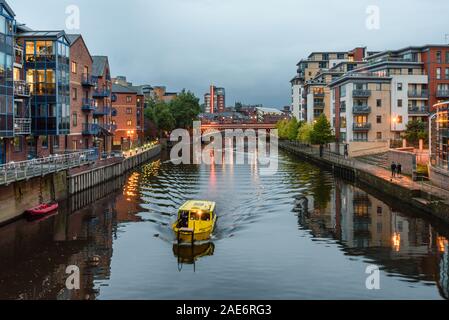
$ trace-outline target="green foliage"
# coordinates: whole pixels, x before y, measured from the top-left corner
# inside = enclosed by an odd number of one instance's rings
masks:
[[[404,138],[411,144],[415,144],[419,143],[419,140],[422,139],[425,141],[428,139],[428,135],[427,128],[425,123],[419,120],[411,120],[413,121],[409,121],[406,127],[406,130],[404,134]]]
[[[169,106],[174,119],[176,128],[191,129],[193,125],[193,121],[197,119],[199,114],[201,113],[201,108],[199,102],[199,100],[192,92],[183,90],[175,99],[170,102]]]
[[[324,114],[322,114],[317,120],[313,127],[313,129],[310,135],[310,139],[312,144],[314,144],[322,146],[332,142],[336,140],[333,134],[331,126],[329,122]]]
[[[201,111],[201,108],[199,104],[199,99],[195,97],[193,93],[183,90],[175,99],[168,103],[151,98],[147,100],[147,107],[145,110],[145,118],[149,121],[153,122],[162,136],[162,132],[169,132],[176,128],[192,129],[193,121],[197,119]]]
[[[276,129],[278,130],[278,134],[280,139],[288,139],[287,126],[288,128],[288,121],[286,120],[280,120],[276,125]]]
[[[311,136],[313,129],[313,125],[312,125],[308,123],[302,123],[302,124],[298,130],[297,140],[303,143],[307,144],[311,143]]]
[[[279,137],[280,139],[291,140],[296,140],[298,135],[298,130],[301,124],[295,119],[297,118],[293,118],[289,120],[282,120],[277,123],[276,127],[278,130]]]

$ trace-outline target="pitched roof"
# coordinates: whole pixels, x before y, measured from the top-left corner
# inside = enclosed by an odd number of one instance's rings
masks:
[[[79,34],[67,34],[67,38],[70,43],[71,46],[77,39],[81,37],[81,35]]]
[[[94,76],[103,76],[103,73],[106,65],[108,61],[108,57],[106,56],[92,56],[93,61],[92,74]]]
[[[112,84],[112,92],[115,93],[131,93],[138,94],[138,89],[137,91],[135,87],[128,87],[117,84]]]

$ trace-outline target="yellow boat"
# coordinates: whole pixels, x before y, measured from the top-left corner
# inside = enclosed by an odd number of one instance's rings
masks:
[[[217,219],[216,211],[216,203],[209,201],[190,200],[180,207],[177,220],[172,226],[179,242],[186,242],[205,241],[210,239],[212,234],[214,231]]]

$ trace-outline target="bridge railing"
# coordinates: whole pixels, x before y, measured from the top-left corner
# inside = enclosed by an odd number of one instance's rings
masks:
[[[95,150],[86,150],[88,151],[77,152],[61,155],[55,155],[43,158],[39,158],[31,160],[19,162],[11,162],[0,166],[0,185],[7,185],[13,182],[30,179],[36,177],[42,176],[80,166],[94,162],[96,157]]]

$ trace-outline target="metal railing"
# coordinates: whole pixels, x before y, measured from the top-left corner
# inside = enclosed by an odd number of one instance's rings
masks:
[[[61,171],[91,163],[94,161],[95,154],[95,150],[88,150],[90,151],[77,152],[61,155],[55,155],[44,158],[35,159],[21,162],[11,162],[0,166],[0,185],[6,185],[16,181],[27,180],[36,177],[42,177],[49,174]]]
[[[106,89],[98,89],[93,92],[93,97],[101,98],[108,97],[110,95],[111,91]]]
[[[449,97],[449,90],[437,90],[436,95],[437,98],[444,98]]]
[[[408,91],[408,97],[411,98],[428,98],[428,91],[426,90],[419,91],[413,90],[412,91]]]
[[[100,130],[100,126],[98,124],[90,123],[84,123],[83,125],[83,129],[82,134],[85,135],[98,135]]]
[[[18,81],[14,81],[14,95],[19,96],[30,96],[30,86],[25,81],[21,80],[16,80]]]
[[[409,107],[408,111],[410,115],[411,114],[428,114],[430,111],[428,106],[418,106],[414,107]]]
[[[87,73],[88,74],[84,73],[82,75],[82,85],[87,86],[94,86],[98,83],[98,79],[95,77]]]
[[[85,111],[89,112],[93,110],[95,110],[95,101],[93,99],[87,98],[83,98],[82,103],[82,110]]]
[[[17,135],[27,135],[31,134],[31,125],[32,121],[31,118],[15,118],[14,121],[14,133]]]

